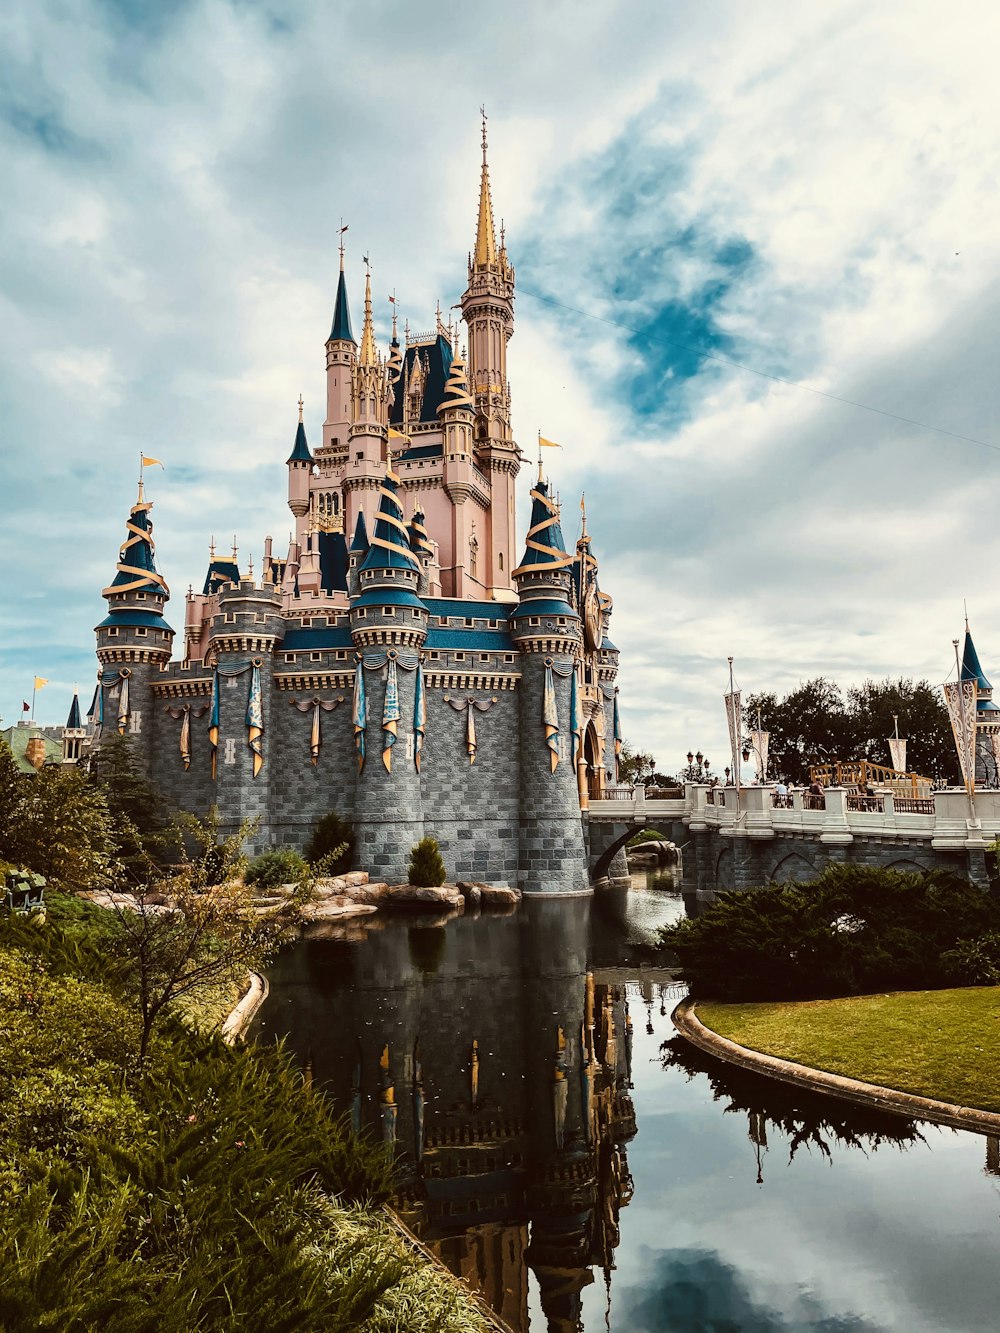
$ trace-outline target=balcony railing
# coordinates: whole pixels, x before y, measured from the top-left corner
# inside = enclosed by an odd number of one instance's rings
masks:
[[[855,794],[848,794],[846,798],[846,807],[849,812],[884,813],[884,800],[883,796]]]
[[[894,806],[896,813],[930,815],[935,814],[935,803],[933,798],[917,798],[903,797],[896,795],[894,799]]]

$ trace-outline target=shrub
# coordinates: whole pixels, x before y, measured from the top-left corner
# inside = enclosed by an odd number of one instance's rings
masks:
[[[956,985],[975,986],[1000,984],[1000,933],[989,932],[975,940],[959,940],[953,948],[944,952],[941,957],[942,966],[947,977]]]
[[[409,882],[415,886],[436,887],[444,883],[446,875],[445,865],[441,856],[437,840],[431,837],[426,837],[413,847],[408,872]]]
[[[831,866],[813,883],[774,885],[754,890],[725,893],[699,918],[663,928],[660,940],[677,954],[693,994],[729,1001],[816,998],[899,989],[922,989],[952,985],[963,967],[967,976],[982,975],[989,958],[980,950],[975,962],[968,947],[1000,930],[1000,905],[994,897],[961,879],[938,872],[913,874],[859,866]]]
[[[245,873],[245,882],[249,885],[254,885],[261,889],[275,888],[286,883],[298,883],[303,879],[308,869],[306,862],[295,850],[287,848],[275,848],[262,853],[251,862]]]
[[[344,873],[351,868],[354,849],[354,835],[352,827],[335,812],[331,811],[319,820],[305,849],[305,859],[312,865],[322,861],[324,872],[333,875]]]

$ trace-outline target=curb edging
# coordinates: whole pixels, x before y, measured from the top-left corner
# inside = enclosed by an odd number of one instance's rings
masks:
[[[676,1006],[671,1016],[672,1024],[683,1037],[708,1054],[752,1072],[762,1074],[788,1084],[853,1102],[877,1110],[987,1135],[1000,1133],[1000,1114],[923,1097],[801,1065],[742,1046],[723,1037],[704,1025],[695,1013],[696,1002],[688,996]]]

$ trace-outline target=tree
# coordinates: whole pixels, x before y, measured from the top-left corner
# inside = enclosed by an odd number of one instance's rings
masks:
[[[112,947],[126,969],[139,1006],[140,1028],[139,1065],[145,1061],[156,1025],[178,998],[212,986],[267,959],[284,933],[276,913],[255,911],[251,892],[238,873],[244,864],[243,846],[251,827],[245,826],[229,838],[220,840],[215,816],[203,823],[187,816],[184,829],[198,850],[175,875],[141,886],[128,901],[114,901],[119,927]]]
[[[425,837],[412,848],[408,874],[409,882],[415,886],[432,887],[440,886],[445,882],[446,871],[437,840],[432,837]]]
[[[304,852],[306,860],[312,864],[323,862],[323,870],[330,875],[337,875],[348,871],[352,863],[355,839],[352,826],[332,810],[318,821]]]
[[[15,853],[15,845],[18,823],[18,810],[24,795],[25,775],[18,769],[11,750],[5,742],[0,741],[0,860],[14,862],[18,859]]]
[[[618,778],[620,783],[625,786],[639,785],[646,782],[649,774],[656,770],[656,761],[651,754],[634,751],[626,740],[622,745],[621,751],[618,757]]]
[[[88,889],[107,882],[112,875],[115,846],[111,819],[104,796],[89,783],[81,770],[75,766],[44,766],[36,775],[25,775],[20,794],[9,815],[11,821],[4,850],[5,859],[43,875],[52,882],[68,890]]]
[[[838,685],[820,677],[806,682],[780,700],[772,692],[747,696],[743,711],[744,733],[760,724],[769,734],[769,774],[798,783],[808,782],[809,767],[827,762],[865,759],[870,762],[888,765],[890,760],[886,738],[893,734],[893,714],[898,716],[901,735],[908,735],[907,769],[941,781],[957,781],[957,763],[947,713],[937,691],[926,681],[903,680],[868,681],[847,691],[846,703]]]
[[[113,733],[103,739],[94,757],[91,769],[92,781],[104,795],[115,829],[119,859],[129,878],[138,884],[148,879],[151,867],[161,868],[180,857],[178,829],[171,819],[164,800],[146,777],[137,760],[131,736]]]
[[[881,764],[891,762],[886,738],[893,735],[893,716],[898,717],[900,735],[908,738],[906,762],[907,769],[940,782],[960,783],[957,758],[949,718],[939,691],[926,682],[901,678],[876,681],[870,679],[848,691],[848,700],[853,731],[851,758],[862,758]]]

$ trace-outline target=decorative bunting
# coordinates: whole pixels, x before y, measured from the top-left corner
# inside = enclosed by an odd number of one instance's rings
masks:
[[[204,705],[195,709],[190,703],[186,703],[179,708],[168,706],[167,711],[172,718],[181,721],[179,744],[179,751],[185,772],[189,770],[191,758],[191,741],[190,720],[192,715],[198,719],[208,711],[209,705]]]
[[[129,679],[132,672],[127,668],[122,668],[120,674],[120,682],[118,702],[117,727],[119,735],[126,734],[129,722]]]
[[[414,698],[413,728],[414,736],[414,762],[416,770],[420,773],[421,756],[426,730],[426,702],[423,670],[422,666],[418,664],[416,671]]]
[[[301,713],[312,712],[312,717],[310,735],[310,748],[311,762],[314,766],[317,764],[321,748],[321,727],[320,718],[321,712],[327,712],[331,711],[344,701],[343,696],[339,696],[335,699],[330,701],[323,701],[317,697],[307,700],[292,699],[291,703]]]
[[[213,673],[210,722],[208,731],[210,748],[211,770],[211,776],[214,781],[217,777],[217,765],[219,741],[220,717],[219,682],[219,675],[218,666]]]
[[[887,739],[890,752],[892,768],[900,772],[906,772],[906,756],[907,738],[891,737]]]
[[[255,660],[252,666],[251,677],[246,716],[246,723],[248,731],[248,743],[253,755],[253,776],[257,777],[264,763],[262,740],[264,729],[260,669],[260,660]]]
[[[550,772],[554,773],[559,763],[559,727],[556,696],[551,659],[546,659],[543,698],[542,720],[545,731],[546,744],[550,752]]]
[[[365,760],[365,731],[367,723],[367,710],[362,659],[359,654],[356,670],[353,699],[352,715],[355,737],[355,747],[357,756],[358,774],[362,772]]]
[[[578,675],[574,669],[571,679],[570,704],[570,727],[573,750],[572,759],[575,770],[583,759],[583,734],[582,719],[579,708],[578,691]]]
[[[382,720],[383,742],[382,760],[387,771],[391,773],[392,761],[392,747],[396,744],[398,722],[400,718],[397,671],[395,655],[390,653],[386,681]]]
[[[467,716],[466,727],[466,752],[471,766],[475,761],[478,745],[474,715],[474,711],[485,712],[498,702],[498,697],[494,696],[487,700],[476,700],[472,695],[460,700],[445,694],[444,699],[456,712],[466,711]]]

